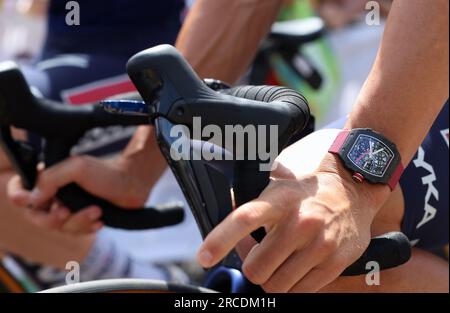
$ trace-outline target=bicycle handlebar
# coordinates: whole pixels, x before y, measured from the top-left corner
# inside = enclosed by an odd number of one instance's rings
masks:
[[[411,247],[410,242],[406,235],[400,232],[391,232],[371,239],[369,246],[360,258],[347,268],[340,276],[355,276],[367,273],[370,271],[384,270],[396,267],[405,263],[411,258]]]
[[[46,141],[44,149],[44,163],[47,168],[69,157],[71,149],[87,131],[93,128],[119,125],[123,126],[140,125],[145,125],[149,122],[147,117],[139,116],[122,116],[110,114],[104,111],[100,104],[81,106],[65,106],[48,100],[34,98],[19,68],[13,63],[5,63],[0,66],[0,144],[4,149],[11,162],[21,177],[25,188],[32,189],[36,182],[38,157],[36,151],[28,144],[13,139],[11,133],[11,126],[27,130],[43,137]],[[76,212],[90,205],[99,205],[102,209],[102,220],[107,226],[133,230],[156,228],[178,224],[183,220],[184,216],[183,206],[178,204],[151,208],[133,210],[121,208],[103,199],[93,196],[74,183],[60,189],[57,194],[57,198],[65,204],[72,212]]]
[[[145,102],[149,116],[155,123],[161,150],[180,184],[204,237],[231,212],[232,200],[229,194],[231,187],[235,195],[236,207],[259,196],[269,182],[269,172],[260,172],[261,159],[235,161],[231,167],[232,179],[226,179],[227,164],[192,160],[172,160],[173,149],[173,138],[170,134],[171,126],[181,124],[192,130],[194,117],[201,117],[203,124],[218,126],[223,132],[228,125],[276,125],[278,129],[278,153],[289,144],[289,139],[305,127],[309,118],[309,108],[303,96],[287,88],[263,86],[259,87],[242,87],[216,92],[209,88],[196,74],[174,47],[165,44],[139,53],[129,60],[127,67],[128,73]],[[405,263],[410,257],[410,248],[408,239],[402,233],[391,233],[373,239],[366,253],[342,274],[347,275],[362,274],[366,272],[366,261],[376,261],[382,270]],[[261,230],[251,235],[261,242],[265,233]],[[234,145],[231,153],[235,156],[235,150],[240,148]],[[271,144],[266,137],[266,147]],[[199,139],[192,137],[192,131],[188,139]]]
[[[44,151],[46,167],[56,164],[69,156],[71,148],[88,129],[101,126],[155,124],[160,148],[177,179],[190,205],[204,237],[231,212],[233,205],[230,189],[234,191],[236,207],[257,197],[269,183],[270,173],[259,170],[264,161],[247,159],[234,161],[231,165],[226,162],[208,162],[192,160],[174,161],[171,157],[173,139],[170,135],[171,125],[182,124],[192,131],[194,117],[201,117],[204,124],[217,126],[222,130],[231,125],[276,125],[278,129],[277,153],[289,144],[290,139],[307,125],[310,112],[306,101],[303,96],[287,88],[263,86],[257,87],[247,86],[216,92],[201,81],[189,65],[172,46],[164,45],[143,51],[130,59],[127,68],[130,77],[137,88],[145,103],[133,102],[134,109],[143,108],[138,114],[111,114],[104,112],[99,105],[79,107],[65,107],[33,97],[22,75],[16,66],[0,66],[0,140],[14,165],[22,177],[27,188],[35,185],[37,158],[30,147],[12,139],[9,126],[27,129],[43,136],[48,141]],[[182,220],[182,210],[176,208],[167,212],[156,210],[126,211],[102,200],[89,195],[78,186],[72,184],[61,189],[58,196],[63,203],[75,211],[95,203],[103,207],[105,223],[110,226],[131,229],[143,229],[174,224]],[[372,239],[368,249],[360,259],[346,270],[342,275],[358,275],[366,272],[367,261],[376,261],[382,270],[402,264],[410,258],[409,240],[402,233],[391,233]],[[251,235],[260,242],[265,233],[261,230]],[[265,143],[267,148],[271,145],[269,136],[265,136]],[[235,156],[239,147],[233,146],[230,152]],[[123,106],[132,103],[124,100]]]

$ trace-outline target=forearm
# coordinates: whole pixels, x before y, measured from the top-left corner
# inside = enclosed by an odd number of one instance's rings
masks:
[[[236,82],[244,74],[252,60],[262,39],[266,35],[277,16],[283,0],[217,0],[213,1],[203,0],[198,0],[193,7],[186,20],[176,43],[177,47],[197,72],[201,78],[215,78],[231,83]]]
[[[421,0],[399,0],[394,1],[380,49],[372,70],[363,88],[348,122],[346,128],[368,127],[380,132],[397,145],[405,165],[410,161],[429,130],[448,97],[449,92],[448,63],[448,13],[449,4],[448,0],[436,0],[431,3]]]
[[[133,137],[119,159],[123,166],[125,166],[130,174],[140,178],[142,184],[151,189],[156,182],[163,173],[166,167],[166,163],[158,148],[154,132],[154,127],[148,126],[140,126],[136,131]]]
[[[341,277],[321,290],[321,292],[414,292],[449,292],[449,266],[447,262],[434,255],[419,249],[413,249],[412,257],[410,261],[404,265],[396,268],[381,272],[380,277],[379,285],[368,286],[365,276],[349,277]]]

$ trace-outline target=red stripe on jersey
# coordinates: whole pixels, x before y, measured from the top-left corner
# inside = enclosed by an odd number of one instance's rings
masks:
[[[123,80],[123,81],[104,83],[94,84],[85,88],[81,87],[70,90],[64,92],[64,96],[65,100],[70,104],[75,105],[81,105],[90,103],[94,103],[100,101],[104,99],[118,94],[136,91],[136,88],[130,80]]]

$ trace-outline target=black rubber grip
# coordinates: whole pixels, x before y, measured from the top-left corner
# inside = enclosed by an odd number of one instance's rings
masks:
[[[90,194],[75,184],[70,184],[60,189],[57,194],[57,198],[69,207],[72,212],[77,212],[91,205],[96,205],[102,208],[102,215],[101,219],[104,224],[110,227],[128,230],[142,230],[170,226],[178,224],[182,222],[184,218],[184,206],[180,203],[170,203],[150,208],[141,208],[125,209],[117,206],[103,199],[98,198]]]
[[[299,93],[291,89],[285,87],[275,86],[242,86],[223,90],[222,93],[233,96],[241,98],[269,103],[277,101],[288,103],[293,105],[299,108],[304,114],[305,117],[303,129],[307,124],[310,114],[308,103],[305,97]]]
[[[378,267],[380,271],[396,267],[405,263],[411,258],[411,247],[409,239],[402,232],[391,232],[375,238],[373,237],[367,249],[361,257],[344,271],[340,276],[353,276],[365,274],[372,271]],[[375,263],[369,263],[371,262],[377,262]]]

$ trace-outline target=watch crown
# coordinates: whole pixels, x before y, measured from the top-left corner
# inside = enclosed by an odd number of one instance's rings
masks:
[[[357,183],[362,183],[364,180],[364,178],[362,174],[355,172],[352,177],[354,181],[359,182]]]

